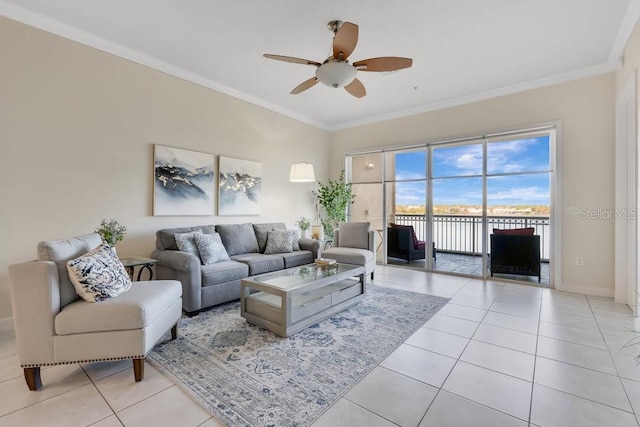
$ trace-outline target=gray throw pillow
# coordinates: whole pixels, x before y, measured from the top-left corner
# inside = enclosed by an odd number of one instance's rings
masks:
[[[287,230],[275,230],[273,231],[269,231],[265,250],[264,254],[273,254],[288,253],[293,251],[293,233]]]
[[[194,255],[200,257],[199,251],[195,241],[195,236],[198,234],[202,234],[200,230],[186,233],[175,233],[174,237],[177,246],[180,251],[189,253]]]
[[[195,234],[195,242],[199,251],[202,264],[205,265],[213,264],[218,262],[231,260],[230,259],[227,252],[223,245],[219,234]]]
[[[289,231],[292,235],[292,247],[293,251],[300,251],[301,249],[299,243],[299,238],[300,238],[299,234],[299,230],[286,230]]]
[[[222,224],[216,225],[216,230],[220,235],[220,236],[229,256],[258,252],[258,243],[251,223],[244,223],[242,224]]]
[[[363,249],[369,249],[369,240],[370,222],[341,222],[339,225],[339,239],[338,243],[340,247],[347,247]]]
[[[259,252],[264,253],[266,246],[267,240],[267,236],[269,231],[278,230],[285,230],[286,228],[285,223],[261,223],[257,224],[253,224],[254,231],[258,244]]]

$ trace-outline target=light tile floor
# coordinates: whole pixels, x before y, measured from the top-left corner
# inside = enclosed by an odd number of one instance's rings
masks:
[[[640,346],[625,347],[640,324],[626,306],[614,303],[611,299],[564,293],[545,288],[443,275],[389,266],[377,266],[374,284],[452,298],[448,304],[315,422],[313,426],[411,426],[415,427],[464,426],[640,426],[640,367],[634,362]],[[43,369],[43,391],[28,392],[18,365],[15,338],[0,339],[0,426],[173,426],[197,426],[210,427],[222,425],[157,370],[147,364],[144,382],[134,383],[130,362],[60,366]]]

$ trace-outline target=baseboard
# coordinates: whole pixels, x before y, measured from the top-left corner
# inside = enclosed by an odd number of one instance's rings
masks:
[[[10,318],[6,318],[0,319],[0,338],[10,338],[15,336],[15,331],[13,319],[12,317],[8,317]]]
[[[554,288],[558,291],[574,293],[587,295],[591,296],[608,297],[614,297],[614,290],[609,288],[594,287],[586,286],[582,286],[566,284],[556,284]]]

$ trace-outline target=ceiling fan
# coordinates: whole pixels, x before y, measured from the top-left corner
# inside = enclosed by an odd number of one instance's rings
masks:
[[[334,33],[333,48],[333,54],[322,63],[314,61],[293,57],[269,54],[263,54],[266,58],[293,63],[313,66],[317,67],[315,76],[303,82],[292,90],[290,94],[298,94],[312,87],[319,82],[331,87],[337,88],[344,87],[347,92],[359,99],[367,95],[364,86],[356,76],[358,71],[377,72],[393,71],[411,67],[413,59],[398,57],[376,57],[350,63],[347,60],[355,48],[358,40],[358,25],[351,23],[334,20],[328,23],[328,29]]]

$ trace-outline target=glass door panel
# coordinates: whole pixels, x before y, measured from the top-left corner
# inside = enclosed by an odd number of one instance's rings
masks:
[[[432,217],[433,243],[436,249],[436,257],[434,263],[434,270],[444,272],[482,276],[482,250],[483,246],[482,207],[483,181],[481,177],[469,178],[438,178],[432,180],[432,188],[433,200]]]

